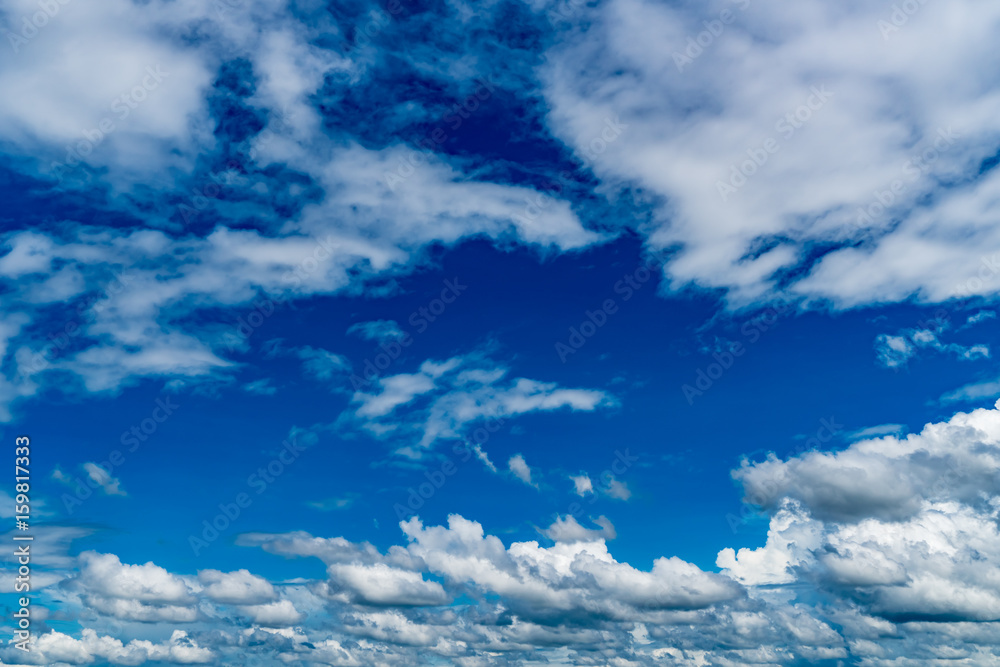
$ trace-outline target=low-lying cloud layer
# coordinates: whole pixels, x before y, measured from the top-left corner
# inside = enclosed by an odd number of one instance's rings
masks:
[[[964,413],[905,437],[889,436],[860,441],[837,453],[809,451],[786,460],[772,458],[734,470],[750,501],[771,516],[766,546],[723,550],[718,557],[719,572],[707,572],[675,556],[658,557],[647,571],[616,560],[608,547],[616,528],[603,516],[589,528],[567,515],[540,532],[545,541],[505,543],[475,521],[453,514],[443,526],[426,525],[416,517],[400,522],[404,542],[383,552],[370,544],[303,533],[243,534],[237,543],[285,558],[317,558],[326,565],[326,579],[273,582],[246,570],[176,574],[152,563],[126,564],[113,554],[64,555],[70,540],[83,534],[50,527],[54,551],[40,557],[40,565],[53,575],[44,593],[62,600],[64,611],[89,609],[92,616],[76,638],[53,630],[39,639],[32,664],[138,664],[142,661],[227,664],[242,654],[266,664],[295,663],[334,665],[411,664],[423,655],[462,665],[522,664],[535,655],[557,664],[826,664],[994,664],[1000,657],[1000,530],[1000,407]],[[97,628],[128,629],[126,641],[98,632]],[[146,640],[166,627],[169,641]],[[5,664],[21,658],[6,648]]]

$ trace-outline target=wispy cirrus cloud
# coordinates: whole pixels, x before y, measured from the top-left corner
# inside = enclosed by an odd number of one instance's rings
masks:
[[[427,360],[413,373],[402,373],[376,379],[371,390],[355,392],[351,402],[358,406],[341,418],[378,437],[394,439],[398,444],[397,453],[418,458],[438,440],[467,438],[473,428],[481,425],[485,433],[496,432],[505,421],[523,414],[561,410],[588,412],[616,405],[616,398],[602,390],[561,387],[557,384],[524,378],[509,378],[509,369],[479,351],[441,361]]]

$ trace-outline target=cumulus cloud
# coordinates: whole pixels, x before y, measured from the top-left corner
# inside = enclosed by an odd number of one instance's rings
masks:
[[[586,473],[576,476],[569,476],[574,485],[574,492],[578,495],[583,496],[594,491],[593,483],[588,475]]]
[[[77,583],[89,593],[110,598],[127,599],[144,603],[188,606],[195,602],[187,582],[150,562],[143,565],[123,564],[114,554],[104,554],[88,551],[79,555],[81,568]]]
[[[842,307],[998,294],[1000,172],[991,163],[1000,142],[996,36],[1000,7],[983,2],[925,3],[901,26],[883,27],[891,8],[855,3],[659,3],[613,0],[592,7],[562,2],[443,4],[389,22],[362,44],[365,10],[266,1],[219,9],[213,3],[112,0],[69,4],[0,63],[0,138],[9,163],[47,197],[93,197],[117,218],[114,226],[57,217],[13,223],[0,240],[0,420],[11,419],[10,405],[58,386],[110,394],[148,378],[196,381],[232,377],[258,326],[298,299],[347,293],[377,296],[438,249],[474,239],[559,254],[586,248],[613,234],[582,223],[578,212],[602,196],[639,205],[646,245],[674,250],[664,269],[670,287],[722,290],[733,308],[781,296]],[[76,636],[40,630],[32,660],[40,664],[242,663],[260,655],[269,662],[339,665],[522,662],[632,665],[675,664],[996,664],[1000,619],[997,410],[976,410],[906,436],[883,429],[837,452],[813,452],[741,466],[734,476],[771,523],[764,547],[725,549],[712,573],[668,554],[644,570],[613,558],[606,544],[615,531],[609,519],[584,528],[574,517],[559,517],[543,534],[553,545],[502,540],[479,523],[453,514],[445,526],[403,521],[404,543],[388,547],[304,533],[242,535],[236,542],[281,557],[318,557],[326,566],[326,578],[271,581],[248,570],[181,573],[68,546],[91,529],[39,525],[32,559],[41,593],[73,610],[87,609],[129,642],[84,626]],[[493,432],[514,415],[561,410],[591,412],[615,402],[606,392],[517,377],[482,355],[463,355],[385,377],[354,391],[351,413],[338,424],[359,426],[417,458],[439,440]],[[420,73],[422,86],[461,100],[481,73],[495,70],[499,100],[540,79],[529,124],[554,133],[600,190],[572,198],[544,197],[505,160],[414,150],[407,137],[454,101],[402,100],[377,89],[396,70]],[[923,348],[970,358],[987,356],[986,348],[941,342],[941,331],[919,328],[880,338],[885,365],[901,365]],[[326,383],[350,372],[345,358],[317,347],[298,349],[306,372]],[[40,7],[34,0],[15,0],[0,9],[13,32]],[[977,400],[1000,393],[993,381],[961,387],[943,400]],[[689,47],[725,9],[730,17],[699,52]],[[597,493],[628,500],[632,490],[610,477]],[[368,322],[351,333],[379,341],[392,327]],[[500,22],[524,28],[524,40],[495,39]],[[585,474],[573,479],[577,494],[593,493],[596,484]],[[532,471],[521,456],[511,470],[530,484]],[[114,478],[91,478],[108,492],[121,490]],[[256,381],[243,388],[266,395],[273,387]],[[209,183],[222,192],[192,200]],[[23,659],[8,645],[3,662]]]
[[[383,563],[375,563],[370,565],[334,563],[328,567],[331,582],[347,591],[352,598],[367,604],[386,606],[417,606],[440,605],[449,602],[449,597],[438,582],[424,580],[419,573],[392,567]]]
[[[1000,582],[992,573],[1000,556],[1000,534],[996,525],[1000,510],[1000,406],[956,415],[947,422],[926,425],[921,433],[860,441],[837,453],[808,452],[783,462],[773,457],[758,464],[745,464],[733,475],[744,484],[747,499],[772,514],[766,546],[756,549],[727,549],[719,554],[718,565],[738,581],[755,585],[812,581],[873,613],[894,620],[1000,621]]]
[[[241,612],[249,616],[254,623],[267,627],[287,627],[299,623],[304,617],[295,607],[289,599],[283,599],[268,603],[241,607]]]
[[[79,575],[65,583],[69,588],[80,595],[88,606],[110,616],[121,619],[145,622],[169,621],[180,622],[192,622],[199,616],[192,588],[185,580],[150,562],[143,565],[123,564],[114,554],[104,554],[88,551],[79,555]]]
[[[544,533],[557,543],[547,549],[534,542],[516,542],[507,547],[495,536],[487,535],[480,524],[452,514],[446,526],[425,526],[416,517],[400,524],[409,543],[404,547],[392,547],[384,554],[367,545],[356,545],[339,538],[317,538],[303,534],[245,536],[240,540],[286,556],[317,557],[327,563],[330,580],[323,590],[334,599],[348,599],[370,605],[426,606],[447,604],[446,590],[497,594],[523,618],[557,618],[559,614],[582,612],[636,618],[650,610],[700,609],[722,601],[741,599],[743,590],[727,578],[705,572],[677,558],[657,558],[651,571],[643,571],[613,560],[604,541],[615,536],[614,527],[606,517],[598,517],[595,530],[583,527],[572,517],[561,517]],[[421,571],[436,578],[432,582],[421,577]]]
[[[500,594],[526,617],[544,617],[577,609],[601,610],[612,615],[624,612],[624,608],[669,608],[692,609],[741,596],[740,588],[677,558],[658,558],[650,572],[644,572],[613,560],[603,541],[559,543],[548,549],[539,547],[535,542],[515,543],[506,549],[496,537],[485,535],[481,525],[453,514],[449,519],[448,527],[425,527],[415,518],[401,524],[410,542],[408,550],[425,563],[429,570],[454,583],[468,582],[484,590]]]
[[[1000,580],[995,575],[1000,556],[1000,411],[999,407],[959,414],[906,436],[884,425],[837,452],[810,452],[743,465],[733,473],[750,501],[770,517],[764,546],[724,548],[717,557],[718,574],[671,556],[657,557],[648,570],[614,559],[607,544],[618,533],[609,518],[600,515],[591,526],[565,514],[539,532],[553,544],[545,548],[536,541],[504,542],[477,522],[452,514],[445,525],[426,525],[416,517],[400,523],[405,542],[381,550],[368,543],[302,533],[240,535],[236,543],[283,557],[317,558],[326,565],[326,578],[275,583],[249,571],[202,570],[195,576],[176,575],[155,564],[125,565],[116,556],[91,552],[42,560],[79,571],[57,587],[101,617],[153,625],[197,622],[214,623],[214,632],[172,638],[173,650],[144,639],[124,644],[107,636],[96,649],[94,630],[85,629],[80,640],[50,632],[50,662],[76,654],[76,663],[133,664],[139,660],[207,661],[251,650],[284,662],[299,660],[332,665],[411,664],[422,651],[446,661],[473,663],[498,650],[513,661],[540,658],[583,665],[596,651],[607,664],[797,664],[860,659],[871,665],[956,660],[985,665],[996,661],[996,630],[1000,625]],[[225,607],[251,627],[227,625]]]
[[[162,642],[134,639],[125,644],[120,640],[110,636],[99,635],[92,629],[84,628],[79,639],[54,630],[37,636],[32,644],[31,653],[26,655],[10,646],[5,647],[2,653],[5,664],[37,664],[56,665],[69,664],[73,665],[90,664],[137,665],[149,662],[165,662],[171,664],[212,664],[218,659],[214,652],[191,639],[185,631],[175,629],[168,640]]]
[[[276,596],[274,588],[267,580],[252,574],[248,570],[242,569],[238,571],[227,573],[215,570],[203,570],[198,573],[198,581],[204,586],[203,594],[212,600],[223,604],[252,605],[274,600]]]
[[[746,462],[732,475],[744,485],[746,501],[775,512],[784,499],[800,500],[818,519],[853,523],[870,517],[885,521],[908,519],[916,515],[926,502],[957,501],[980,505],[982,492],[997,492],[997,438],[1000,433],[996,410],[979,410],[968,414],[959,413],[948,422],[926,425],[921,433],[859,441],[838,452],[807,452],[784,462],[771,455],[766,461],[753,464]]]

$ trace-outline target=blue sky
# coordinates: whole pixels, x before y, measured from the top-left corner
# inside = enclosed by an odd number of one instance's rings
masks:
[[[1000,378],[995,359],[1000,237],[998,232],[997,9],[977,3],[683,2],[252,2],[3,3],[6,49],[0,61],[0,302],[0,437],[31,436],[33,650],[0,647],[1,664],[586,665],[990,665],[998,661]],[[15,561],[5,561],[5,632],[13,636]]]

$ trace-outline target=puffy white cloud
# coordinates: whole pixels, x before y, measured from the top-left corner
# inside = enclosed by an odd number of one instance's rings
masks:
[[[275,600],[276,593],[273,587],[267,580],[253,574],[244,568],[237,571],[228,573],[215,570],[203,570],[198,573],[198,580],[204,587],[202,594],[214,601],[224,604],[249,605],[258,604]]]
[[[418,606],[447,604],[449,597],[439,582],[424,580],[420,573],[392,567],[383,563],[365,564],[352,563],[350,564],[334,563],[327,568],[332,583],[348,592],[349,597],[366,604],[385,606]]]
[[[357,546],[340,538],[317,538],[302,534],[242,536],[243,545],[257,545],[280,555],[317,557],[328,563],[329,582],[323,584],[323,594],[335,600],[378,606],[414,607],[444,605],[456,593],[499,595],[504,605],[522,618],[558,619],[561,615],[589,615],[636,619],[647,613],[705,608],[715,603],[742,599],[742,588],[725,577],[703,571],[677,558],[658,558],[649,572],[613,560],[604,541],[615,536],[614,527],[606,517],[597,518],[598,529],[586,529],[571,517],[561,517],[543,533],[557,543],[545,549],[536,542],[516,542],[507,547],[495,536],[486,535],[481,524],[452,514],[446,526],[424,526],[416,517],[400,524],[409,542],[405,547],[393,547],[383,554],[366,544]],[[435,577],[428,581],[421,573]]]
[[[607,546],[616,529],[605,516],[587,528],[570,516],[560,516],[542,533],[555,543],[546,548],[533,541],[505,543],[477,523],[452,514],[446,526],[426,526],[416,517],[400,524],[407,541],[383,552],[368,544],[298,533],[242,535],[237,542],[286,557],[315,557],[327,564],[328,580],[294,580],[277,586],[248,571],[201,571],[196,578],[174,575],[153,564],[124,566],[114,555],[85,552],[76,560],[79,573],[61,587],[99,615],[155,625],[193,621],[178,612],[199,609],[197,641],[157,648],[146,640],[101,639],[103,648],[85,647],[98,634],[86,629],[79,639],[53,635],[46,659],[139,664],[142,660],[211,661],[208,655],[258,654],[284,662],[304,661],[330,665],[410,664],[426,653],[460,664],[481,664],[497,651],[513,661],[544,657],[553,663],[654,665],[668,659],[679,664],[797,664],[858,659],[867,664],[929,664],[946,659],[988,666],[997,659],[996,627],[1000,626],[1000,529],[1000,503],[995,486],[1000,458],[1000,408],[958,415],[908,436],[889,435],[858,441],[837,453],[808,452],[791,458],[745,465],[733,473],[772,517],[764,547],[723,550],[717,558],[722,574],[708,572],[675,557],[658,557],[649,571],[615,560]],[[871,492],[853,480],[864,469],[892,471],[904,494],[869,503]],[[230,626],[215,604],[230,605],[244,625]]]
[[[652,571],[644,572],[613,560],[602,539],[584,542],[558,543],[549,548],[542,548],[535,542],[514,543],[506,549],[497,537],[486,536],[480,524],[452,514],[447,526],[425,527],[415,518],[401,524],[410,541],[407,550],[425,563],[428,570],[455,584],[470,584],[483,591],[500,594],[511,608],[527,618],[551,618],[580,611],[615,616],[634,616],[637,609],[693,609],[740,597],[740,588],[677,558],[660,558],[655,561]]]
[[[978,506],[983,504],[982,493],[995,494],[998,489],[997,473],[1000,463],[997,452],[1000,439],[1000,412],[985,409],[955,415],[950,421],[926,425],[922,432],[901,437],[892,436],[856,442],[845,450],[834,453],[811,451],[783,462],[773,457],[756,464],[745,463],[732,474],[744,484],[746,500],[769,510],[777,510],[782,500],[788,498],[801,501],[812,515],[824,520],[855,521],[870,517],[886,520],[902,520],[914,516],[926,502],[958,501]]]
[[[191,588],[185,581],[150,562],[143,565],[123,564],[115,554],[104,554],[88,551],[79,555],[80,573],[76,582],[88,592],[103,597],[137,601],[141,603],[187,606],[194,603]]]
[[[589,493],[593,493],[594,490],[592,481],[586,473],[576,476],[570,476],[571,481],[574,483],[574,492],[578,495],[583,496]]]
[[[79,596],[87,606],[103,614],[120,619],[143,622],[193,622],[198,618],[197,599],[190,583],[151,562],[141,565],[123,564],[115,554],[101,554],[91,551],[85,551],[78,556],[76,576],[60,584]]]
[[[285,627],[297,624],[305,618],[298,611],[290,600],[284,599],[264,604],[245,606],[241,607],[241,611],[250,617],[254,623],[267,627]]]
[[[139,665],[154,661],[175,664],[207,664],[215,662],[217,657],[211,650],[200,646],[183,631],[175,629],[167,641],[156,643],[146,640],[132,640],[125,644],[118,639],[108,636],[99,636],[93,629],[83,628],[80,640],[54,630],[40,634],[34,639],[30,653],[24,654],[8,646],[3,652],[5,664],[20,664],[25,661],[29,664],[65,664],[80,665],[109,663],[115,665]]]
[[[715,562],[727,574],[744,585],[789,584],[797,579],[792,567],[798,564],[796,552],[818,547],[820,543],[817,527],[805,522],[794,521],[803,513],[795,504],[780,509],[771,520],[767,545],[756,549],[741,548],[737,551],[731,548],[722,549]]]
[[[351,631],[362,636],[403,645],[424,647],[436,644],[441,634],[439,628],[413,622],[397,611],[383,611],[381,612],[360,613],[352,616],[349,621]]]
[[[731,577],[750,585],[811,581],[886,618],[903,620],[1000,621],[1000,580],[995,573],[1000,558],[1000,498],[1000,406],[956,415],[947,422],[926,425],[921,433],[859,441],[838,453],[809,452],[782,462],[773,457],[758,464],[746,464],[733,474],[745,485],[748,500],[772,512],[767,544],[759,549],[722,550],[717,562]]]

